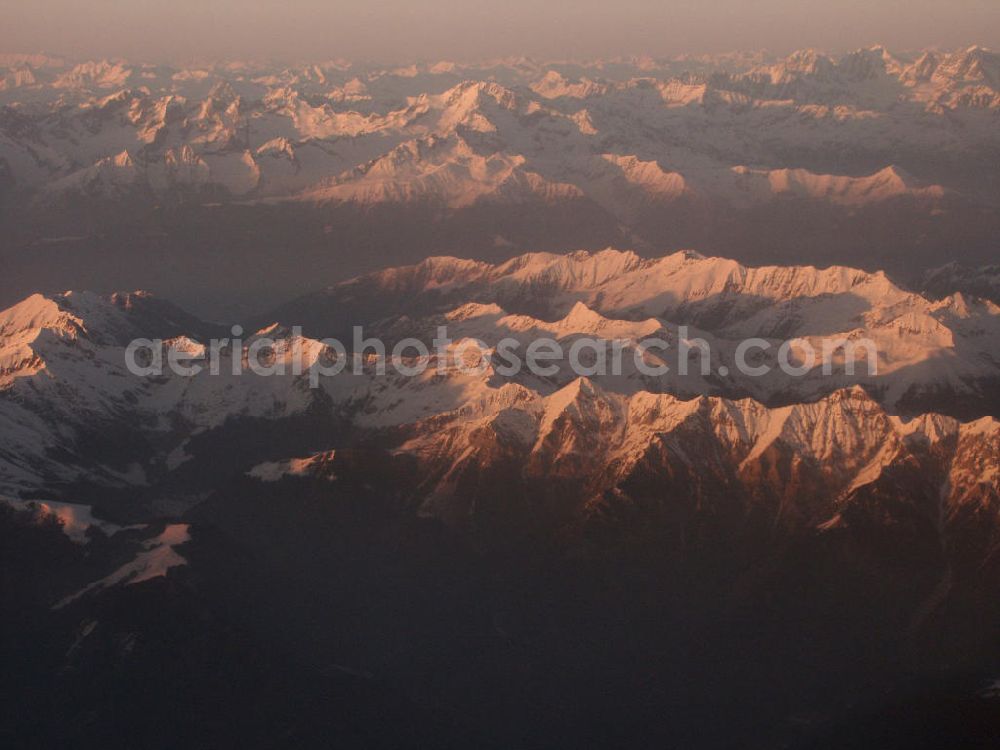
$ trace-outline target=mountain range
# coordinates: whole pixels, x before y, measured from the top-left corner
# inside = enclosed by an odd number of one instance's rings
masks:
[[[629,245],[649,257],[684,246],[756,263],[836,262],[889,271],[899,282],[914,285],[958,242],[968,263],[993,258],[999,205],[992,168],[998,152],[1000,56],[983,48],[895,55],[877,47],[833,57],[808,49],[781,59],[759,55],[550,63],[515,59],[477,65],[450,63],[393,68],[337,62],[285,68],[249,63],[223,63],[183,68],[104,60],[71,64],[59,58],[5,56],[0,95],[0,219],[10,230],[9,259],[21,258],[20,272],[0,289],[8,305],[37,288],[44,267],[66,268],[66,288],[83,275],[99,290],[148,287],[214,318],[248,310],[265,294],[271,305],[294,298],[302,283],[276,268],[269,288],[237,292],[221,283],[236,244],[255,257],[280,246],[300,263],[348,276],[374,268],[367,247],[394,253],[389,262],[413,262],[435,250],[499,261],[528,250]],[[193,274],[207,280],[215,306],[184,286]],[[262,232],[246,229],[267,216]]]
[[[138,375],[126,368],[126,346],[135,338],[162,339],[168,351],[202,357],[211,339],[237,335],[145,292],[36,294],[0,313],[0,522],[15,618],[3,626],[10,643],[39,641],[12,662],[28,703],[2,729],[17,737],[92,737],[104,731],[147,736],[88,697],[94,684],[106,685],[116,704],[166,722],[152,692],[121,692],[122,674],[139,685],[175,681],[187,699],[247,729],[246,743],[292,736],[306,743],[337,735],[350,746],[392,745],[417,734],[435,745],[515,742],[518,732],[644,742],[683,731],[698,746],[723,747],[736,726],[757,746],[814,746],[820,736],[867,737],[865,714],[890,698],[902,707],[888,720],[900,743],[925,735],[930,716],[951,736],[971,736],[987,719],[977,694],[995,672],[1000,498],[996,304],[957,293],[936,300],[898,288],[885,275],[843,267],[753,267],[688,251],[654,259],[610,250],[527,254],[499,264],[440,256],[336,283],[250,322],[238,345],[223,345],[218,373]],[[648,377],[627,364],[620,373],[580,376],[560,362],[553,374],[500,374],[491,356],[500,339],[622,339],[628,352],[650,336],[678,346],[681,327],[711,343],[710,369]],[[742,376],[718,374],[739,339],[869,338],[878,345],[878,373]],[[380,371],[371,356],[360,371],[310,379],[355,324],[390,347],[408,337],[428,342],[445,326],[452,341],[420,375]],[[266,377],[231,367],[265,336],[270,367],[302,354],[304,369]],[[628,699],[642,683],[659,695],[683,694],[688,708]],[[715,730],[710,716],[749,692],[757,696]],[[472,338],[482,341],[481,369],[453,356]],[[257,677],[217,691],[213,676],[250,669]],[[946,696],[907,722],[932,684]],[[198,737],[212,736],[213,719],[184,724]],[[192,656],[179,672],[166,666],[178,647]],[[41,722],[36,706],[56,704],[58,720]],[[774,668],[784,676],[765,689],[759,678]],[[259,693],[272,683],[287,685],[281,696]],[[312,700],[334,693],[340,710]],[[254,718],[246,710],[258,700],[269,707]],[[165,741],[189,730],[164,729]],[[948,705],[966,718],[953,725]]]
[[[145,502],[126,501],[120,511],[135,518],[196,506],[215,482],[198,477],[204,467],[192,445],[211,446],[247,420],[291,437],[266,440],[267,464],[248,462],[264,445],[230,457],[234,469],[273,481],[286,473],[339,475],[339,446],[376,441],[388,446],[412,475],[412,500],[425,512],[468,524],[485,476],[494,471],[513,471],[502,492],[509,497],[510,483],[563,477],[575,486],[562,524],[607,502],[625,502],[636,472],[653,477],[698,472],[704,484],[710,466],[687,457],[686,441],[703,442],[716,483],[709,493],[762,495],[769,513],[821,528],[837,526],[854,498],[912,471],[936,505],[954,509],[996,498],[998,427],[1000,309],[991,302],[956,294],[936,302],[896,287],[884,276],[847,268],[751,267],[687,252],[653,260],[610,249],[596,253],[530,254],[499,265],[442,257],[349,280],[277,310],[239,343],[241,361],[256,338],[268,337],[271,363],[287,362],[289,367],[270,377],[234,371],[231,344],[216,372],[139,376],[126,369],[126,345],[135,338],[164,339],[168,350],[204,357],[210,337],[230,334],[146,293],[35,295],[0,314],[3,443],[0,479],[6,495],[76,502],[75,492],[146,496]],[[428,350],[442,325],[451,341],[420,374],[380,373],[370,355],[362,371],[315,378],[334,336],[352,346],[353,325],[391,346],[408,337],[426,342]],[[503,376],[494,355],[502,338],[524,346],[543,336],[570,348],[579,339],[624,341],[623,367],[582,376],[561,360],[547,376],[524,370]],[[793,338],[809,342],[870,340],[878,353],[874,372],[861,360],[852,374],[838,361],[785,373],[776,359],[780,343]],[[677,365],[652,376],[636,366],[636,348],[650,337],[679,348],[681,336],[702,339],[711,349],[685,372],[662,350],[642,354],[648,363]],[[738,341],[759,336],[763,346],[753,365],[769,369],[765,375],[729,371]],[[474,339],[484,366],[470,371],[454,354]],[[809,508],[792,507],[810,481]],[[292,426],[300,421],[313,426],[298,439]],[[297,374],[290,363],[297,351],[304,360]],[[782,464],[792,473],[768,473]]]
[[[1000,687],[1000,224],[1000,54],[978,47],[900,52],[873,47],[835,55],[805,49],[784,57],[760,53],[573,61],[431,62],[396,67],[339,60],[295,65],[237,61],[164,65],[121,60],[73,61],[49,55],[0,55],[0,639],[0,744],[12,747],[522,747],[848,748],[993,747]],[[521,366],[539,342],[563,350],[539,367]]]

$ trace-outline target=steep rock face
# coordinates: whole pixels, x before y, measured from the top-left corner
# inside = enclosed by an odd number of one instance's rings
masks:
[[[520,395],[513,407],[505,401],[420,422],[406,429],[409,437],[400,450],[421,462],[423,511],[458,524],[480,527],[495,513],[496,493],[535,519],[565,526],[622,514],[624,508],[654,508],[656,514],[715,519],[731,528],[745,522],[758,530],[835,533],[838,529],[917,524],[921,533],[947,536],[964,524],[963,514],[993,514],[997,488],[995,471],[1000,425],[990,418],[963,425],[949,418],[927,417],[907,422],[890,416],[861,389],[840,391],[814,403],[769,409],[756,402],[706,398],[683,401],[671,396],[646,393],[621,396],[604,392],[591,381],[581,378],[547,397]],[[506,476],[501,489],[490,481],[498,473]]]

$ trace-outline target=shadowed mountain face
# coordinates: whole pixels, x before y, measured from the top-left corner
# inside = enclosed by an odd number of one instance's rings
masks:
[[[0,281],[0,304],[12,304],[33,291],[151,289],[210,319],[253,313],[362,272],[443,254],[497,261],[528,251],[630,247],[647,257],[685,246],[751,263],[839,263],[888,272],[911,286],[960,251],[962,261],[975,266],[993,261],[1000,209],[993,167],[1000,152],[996,126],[1000,57],[982,48],[899,56],[875,47],[834,58],[807,50],[783,59],[729,55],[715,59],[541,64],[524,61],[475,66],[454,64],[391,69],[337,63],[296,68],[222,65],[185,69],[103,61],[71,65],[59,59],[8,57],[0,73],[0,227],[7,238],[0,259],[9,270]]]

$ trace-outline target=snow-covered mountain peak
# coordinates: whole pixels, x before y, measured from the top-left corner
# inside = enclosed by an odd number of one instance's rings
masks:
[[[47,370],[51,362],[91,357],[95,347],[109,344],[129,334],[138,335],[128,324],[124,310],[109,299],[90,293],[67,292],[60,295],[34,295],[0,313],[0,391],[21,379]]]
[[[84,339],[96,346],[123,346],[134,337],[167,338],[185,333],[201,337],[205,325],[168,302],[157,298],[144,290],[101,295],[90,292],[67,291],[61,294],[35,294],[0,313],[0,346],[6,341],[17,341],[22,345],[32,344],[43,333],[68,341]]]
[[[0,335],[7,336],[18,333],[46,328],[62,327],[67,321],[72,320],[79,324],[79,319],[75,318],[66,310],[62,308],[56,298],[36,293],[19,303],[7,309],[0,312]]]
[[[388,290],[418,289],[422,291],[436,290],[443,291],[453,287],[478,281],[491,267],[484,262],[447,256],[432,256],[413,266],[393,268],[378,272],[372,277],[379,286]],[[356,283],[361,279],[356,279],[346,284]]]
[[[560,289],[576,289],[596,286],[635,270],[645,263],[633,252],[608,248],[597,252],[577,251],[564,255],[545,253],[531,253],[519,256],[497,267],[493,275],[499,279],[508,278],[515,282],[549,284]]]
[[[577,301],[560,323],[565,326],[580,327],[594,327],[606,322],[609,320],[593,310],[581,301]]]
[[[540,451],[547,445],[556,452],[556,460],[566,453],[576,451],[578,444],[592,440],[611,426],[621,422],[623,416],[619,400],[606,393],[587,377],[579,377],[546,398],[539,426],[535,452]]]
[[[1000,55],[987,49],[974,45],[952,57],[937,69],[942,77],[956,82],[961,81],[980,82],[995,88],[1000,85]]]
[[[78,88],[86,86],[94,86],[98,88],[111,88],[124,86],[133,74],[133,69],[124,60],[102,60],[82,62],[76,65],[72,69],[58,77],[54,84],[58,88]]]
[[[0,337],[22,334],[32,335],[44,330],[70,338],[93,335],[99,339],[113,337],[126,329],[134,332],[135,328],[128,323],[127,313],[137,309],[149,296],[143,292],[121,293],[104,296],[88,292],[68,291],[62,294],[50,295],[34,294],[17,304],[0,313]]]
[[[526,106],[515,92],[495,82],[467,80],[438,96],[429,99],[430,105],[441,109],[436,127],[440,133],[449,133],[460,127],[486,133],[496,132],[497,126],[491,118],[491,110],[495,109],[510,112],[517,112]]]
[[[793,52],[780,63],[770,68],[770,76],[773,83],[778,84],[788,83],[799,75],[807,75],[821,78],[829,76],[835,70],[835,65],[832,59],[814,49],[809,48]]]

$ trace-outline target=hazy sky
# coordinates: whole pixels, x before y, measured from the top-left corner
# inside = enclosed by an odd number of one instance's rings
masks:
[[[459,0],[329,0],[87,0],[0,0],[0,51],[60,53],[74,57],[120,56],[153,61],[181,61],[199,58],[321,59],[336,57],[391,61],[526,55],[550,58],[637,54],[661,55],[765,48],[780,53],[809,45],[835,51],[882,43],[897,49],[931,46],[950,48],[976,43],[1000,49],[1000,0],[700,0]]]

